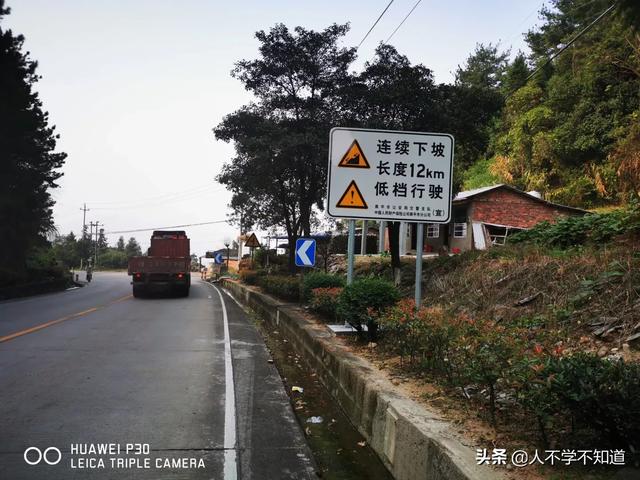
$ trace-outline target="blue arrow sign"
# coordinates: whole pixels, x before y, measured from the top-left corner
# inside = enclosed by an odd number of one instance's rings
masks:
[[[224,259],[223,258],[222,253],[217,253],[214,257],[214,263],[217,264],[222,264],[224,263]]]
[[[315,265],[316,255],[316,241],[313,239],[298,238],[296,242],[295,255],[295,262],[296,266],[305,267],[312,267]]]

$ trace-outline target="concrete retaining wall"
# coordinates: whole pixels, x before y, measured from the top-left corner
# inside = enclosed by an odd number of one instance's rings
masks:
[[[465,446],[451,434],[451,427],[436,415],[417,403],[400,395],[391,383],[372,367],[370,363],[352,354],[331,340],[333,334],[324,327],[304,319],[296,310],[294,305],[284,303],[264,294],[249,289],[245,286],[234,281],[224,280],[223,285],[239,302],[249,307],[265,320],[270,329],[277,329],[292,345],[311,369],[315,371],[321,381],[397,480],[479,480],[502,479],[502,475],[488,467],[478,466],[475,459],[475,451]]]

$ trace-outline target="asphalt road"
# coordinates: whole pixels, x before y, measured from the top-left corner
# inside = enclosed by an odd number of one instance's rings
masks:
[[[92,284],[77,290],[0,303],[0,479],[104,479],[108,478],[163,479],[315,479],[314,464],[306,440],[294,415],[279,376],[260,337],[247,315],[220,289],[194,278],[189,298],[132,299],[128,276],[117,273],[96,273]],[[91,446],[113,449],[99,454],[90,450]]]

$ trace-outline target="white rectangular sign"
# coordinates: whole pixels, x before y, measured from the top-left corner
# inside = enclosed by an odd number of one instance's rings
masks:
[[[330,136],[328,181],[328,199],[327,212],[331,217],[433,223],[449,223],[451,214],[454,137],[448,134],[361,129],[339,127],[331,129]]]

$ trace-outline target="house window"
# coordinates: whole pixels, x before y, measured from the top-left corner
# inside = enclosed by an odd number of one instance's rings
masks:
[[[427,238],[439,238],[440,234],[440,225],[438,224],[427,224]]]
[[[467,223],[454,223],[453,234],[454,238],[466,238],[467,234]]]

